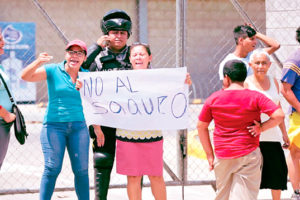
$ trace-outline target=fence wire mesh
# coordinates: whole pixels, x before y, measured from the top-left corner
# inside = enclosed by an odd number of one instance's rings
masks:
[[[181,152],[178,143],[179,138],[177,132],[169,131],[164,133],[164,154],[165,168],[164,175],[167,185],[181,184],[214,184],[214,174],[208,171],[208,165],[201,148],[196,129],[197,117],[201,109],[201,103],[213,92],[221,88],[221,83],[218,76],[218,66],[225,56],[234,50],[235,46],[232,31],[237,24],[251,23],[261,32],[277,40],[281,44],[281,48],[275,53],[279,61],[283,62],[298,46],[295,40],[295,30],[300,24],[300,1],[296,0],[194,0],[186,1],[182,0],[183,4],[185,29],[182,38],[178,38],[176,32],[180,27],[176,27],[176,19],[178,19],[178,0],[112,0],[87,0],[83,1],[77,0],[0,0],[1,11],[0,16],[1,22],[33,22],[36,28],[35,41],[35,57],[41,52],[47,52],[54,57],[53,62],[60,62],[63,58],[65,45],[68,40],[79,38],[85,41],[89,45],[95,42],[102,34],[100,30],[100,19],[108,10],[116,8],[124,10],[131,16],[133,23],[133,33],[127,44],[140,40],[150,44],[153,55],[153,68],[176,67],[176,43],[179,39],[184,41],[184,60],[193,81],[191,88],[189,115],[189,128],[187,132],[187,162],[186,171],[181,178],[182,168]],[[8,152],[0,173],[0,194],[24,192],[38,192],[41,177],[43,170],[43,157],[39,138],[43,117],[47,103],[47,87],[45,82],[34,84],[33,89],[20,89],[20,78],[18,73],[10,73],[13,87],[13,92],[18,91],[15,95],[20,96],[19,101],[27,124],[29,135],[25,145],[21,146],[16,142],[12,131]],[[73,176],[69,161],[68,155],[66,155],[62,172],[58,178],[56,188],[66,190],[73,188]],[[114,168],[110,187],[126,187],[126,176],[116,175]],[[279,79],[281,71],[280,65],[274,61],[270,72]],[[0,62],[6,59],[15,59],[11,56],[13,49],[5,48],[5,54],[0,57]],[[92,150],[90,151],[90,183],[93,188]],[[4,67],[7,72],[13,71],[15,62],[11,61]],[[34,58],[28,57],[22,62],[22,69]],[[32,101],[22,101],[22,95],[31,95]],[[283,108],[288,108],[285,101]],[[145,184],[149,183],[146,177]],[[17,53],[16,58],[21,57]],[[179,181],[185,179],[184,183]]]

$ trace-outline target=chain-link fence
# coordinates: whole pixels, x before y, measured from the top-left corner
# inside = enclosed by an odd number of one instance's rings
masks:
[[[15,34],[33,34],[33,39],[28,41],[29,47],[14,45],[6,45],[5,54],[0,57],[0,61],[10,76],[12,82],[13,92],[19,102],[24,113],[30,135],[25,145],[19,146],[12,134],[8,152],[0,173],[0,194],[24,192],[38,192],[43,168],[43,157],[39,138],[43,117],[47,103],[47,88],[45,82],[27,85],[20,80],[19,73],[15,66],[21,61],[22,68],[28,64],[41,52],[47,52],[54,57],[53,62],[60,62],[63,58],[65,45],[68,40],[79,38],[85,41],[89,45],[95,42],[102,34],[100,30],[100,19],[108,10],[116,8],[123,9],[131,16],[133,23],[133,33],[127,44],[137,41],[150,43],[153,54],[152,66],[155,68],[187,66],[193,81],[191,88],[189,116],[189,130],[179,133],[169,131],[164,133],[164,176],[168,186],[169,185],[214,184],[214,174],[208,171],[208,166],[202,151],[196,130],[197,116],[201,109],[201,103],[213,92],[221,88],[221,83],[218,76],[218,67],[223,58],[235,49],[235,44],[232,33],[234,26],[246,23],[252,24],[261,32],[275,39],[281,43],[281,48],[275,54],[273,67],[270,71],[279,78],[280,74],[280,65],[297,46],[295,39],[295,30],[300,24],[300,0],[294,0],[162,0],[97,0],[63,0],[0,0],[1,11],[0,16],[2,33],[7,26],[11,25],[10,30]],[[58,178],[56,186],[57,190],[67,190],[73,188],[73,176],[68,156],[66,156],[62,172]],[[114,169],[110,187],[126,187],[126,177],[117,175]],[[26,32],[21,33],[25,28],[18,29],[18,23],[28,23],[34,27]],[[92,160],[90,155],[90,183],[93,188],[93,177]],[[145,178],[144,184],[149,186],[149,181]]]

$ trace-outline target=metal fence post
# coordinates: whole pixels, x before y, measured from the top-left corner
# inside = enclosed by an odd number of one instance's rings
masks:
[[[185,65],[185,19],[186,7],[185,5],[186,1],[184,0],[176,0],[176,67],[184,67]],[[182,183],[182,199],[184,200],[184,187],[185,183],[187,180],[187,156],[186,158],[187,150],[187,130],[182,130],[178,131],[178,164],[179,176]]]
[[[148,9],[148,0],[137,0],[138,11],[137,16],[138,14],[138,35],[139,41],[144,43],[148,43]]]
[[[49,23],[56,31],[61,39],[63,40],[65,44],[67,44],[69,40],[65,35],[61,29],[56,25],[52,19],[48,14],[46,10],[42,7],[38,1],[39,0],[32,0],[33,4],[38,8]]]

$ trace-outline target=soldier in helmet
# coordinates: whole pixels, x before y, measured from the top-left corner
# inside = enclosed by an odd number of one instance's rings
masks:
[[[131,69],[131,65],[129,61],[129,49],[127,45],[127,41],[131,34],[131,19],[126,12],[122,10],[118,10],[114,9],[105,14],[101,22],[101,29],[104,35],[99,38],[95,44],[91,46],[88,50],[88,56],[87,60],[84,65],[86,69],[88,69],[91,71],[104,71],[126,69]]]
[[[114,9],[104,15],[101,21],[101,29],[104,35],[99,38],[96,44],[92,45],[88,50],[87,59],[84,65],[84,68],[94,71],[125,70],[132,68],[129,60],[129,48],[127,45],[127,41],[131,34],[131,19],[125,11]],[[93,151],[95,187],[95,199],[100,200],[106,200],[110,180],[110,176],[113,166],[115,156],[116,140],[116,128],[94,125],[89,127],[90,135],[93,140]]]

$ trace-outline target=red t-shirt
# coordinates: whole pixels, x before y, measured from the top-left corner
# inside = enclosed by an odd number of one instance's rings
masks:
[[[223,90],[213,93],[206,101],[199,116],[199,120],[205,122],[210,122],[214,119],[215,127],[213,137],[215,152],[216,156],[221,159],[229,159],[241,157],[250,153],[256,149],[259,145],[259,137],[253,137],[248,131],[247,127],[253,125],[255,120],[260,122],[260,114],[265,113],[270,116],[279,107],[263,94],[256,91],[252,91],[247,89],[242,90]]]

